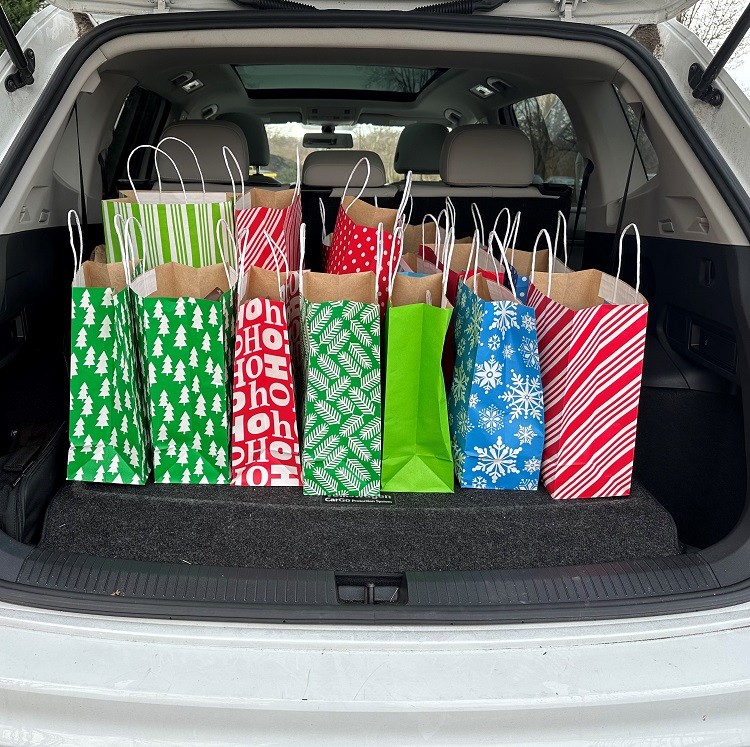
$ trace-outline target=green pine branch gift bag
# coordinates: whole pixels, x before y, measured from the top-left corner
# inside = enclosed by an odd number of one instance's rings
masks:
[[[121,262],[120,244],[116,241],[117,233],[116,220],[136,219],[143,228],[143,233],[133,236],[136,246],[136,252],[151,268],[171,261],[198,268],[221,263],[223,249],[217,237],[217,227],[222,220],[233,226],[234,196],[230,193],[207,192],[201,169],[196,157],[202,184],[202,192],[190,192],[186,190],[174,160],[160,147],[140,144],[129,156],[127,170],[131,190],[122,192],[117,199],[102,200],[102,210],[107,262]],[[136,190],[130,172],[131,158],[140,149],[151,150],[171,164],[179,179],[182,189],[174,192],[163,191],[160,178],[158,191]],[[227,248],[229,263],[236,267],[236,260],[231,243]],[[182,141],[176,141],[186,146],[195,155],[193,149]]]
[[[300,271],[298,279],[302,344],[302,385],[304,400],[302,460],[304,495],[378,496],[380,491],[381,445],[381,417],[380,320],[375,273],[367,272],[338,275]]]
[[[131,284],[136,298],[136,312],[142,349],[149,411],[155,482],[227,484],[230,477],[229,449],[231,360],[233,341],[234,308],[233,295],[238,273],[224,262],[200,269],[171,262],[146,271]],[[231,241],[230,224],[220,224],[217,229],[224,228],[226,237]]]
[[[442,370],[443,350],[453,308],[445,297],[448,272],[443,274],[416,275],[398,272],[393,279],[387,312],[384,416],[381,482],[383,492],[454,492],[454,480],[445,383]]]
[[[67,476],[70,480],[138,484],[145,484],[150,472],[146,409],[143,397],[136,351],[132,297],[127,286],[132,265],[128,263],[105,264],[83,260],[83,241],[77,214],[72,210],[68,217],[71,246],[74,256],[75,272],[71,294],[70,416]],[[74,240],[72,222],[74,218],[78,227],[78,248]],[[118,236],[122,239],[122,226],[118,224]]]

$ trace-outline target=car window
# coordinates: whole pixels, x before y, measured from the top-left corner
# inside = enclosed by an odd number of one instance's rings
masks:
[[[578,154],[577,138],[567,111],[559,97],[554,94],[548,94],[519,101],[512,107],[518,126],[531,141],[534,154],[535,182],[566,184],[573,187],[576,179],[576,158]]]
[[[302,139],[306,133],[319,133],[321,128],[317,126],[310,126],[296,123],[266,125],[271,155],[270,165],[263,172],[283,182],[293,182],[296,177],[296,151],[299,146],[301,162],[315,149],[302,148]],[[354,149],[374,151],[380,156],[384,164],[388,182],[400,181],[404,177],[396,173],[393,167],[398,140],[403,128],[399,126],[385,126],[369,124],[356,124],[358,125],[337,128],[336,133],[348,133],[352,135]]]
[[[638,133],[637,144],[637,151],[639,160],[647,180],[651,179],[658,173],[659,163],[657,154],[649,138],[643,123],[639,126],[639,115],[623,98],[618,88],[614,86],[616,92],[624,113],[626,117],[633,137]]]

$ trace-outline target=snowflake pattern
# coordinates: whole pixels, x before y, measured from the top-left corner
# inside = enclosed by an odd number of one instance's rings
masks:
[[[488,433],[493,435],[498,432],[503,425],[504,416],[502,411],[495,405],[491,404],[481,411],[479,415],[479,424],[482,429]]]
[[[489,337],[487,344],[488,348],[494,352],[498,350],[502,345],[502,339],[498,334],[494,334]]]
[[[530,418],[541,422],[543,417],[543,399],[541,381],[540,376],[523,376],[514,371],[511,375],[511,382],[501,396],[508,406],[510,423],[521,417]]]
[[[536,340],[528,337],[525,337],[519,346],[519,351],[523,359],[525,364],[528,368],[539,369],[539,355],[538,346]]]
[[[487,360],[482,363],[475,366],[475,383],[487,393],[499,386],[502,380],[502,373],[503,365],[496,360],[493,354]]]
[[[515,435],[518,439],[520,444],[531,444],[535,436],[537,435],[534,430],[533,426],[526,426],[520,425]]]
[[[471,292],[468,286],[460,284],[455,308],[457,344],[460,340],[466,344],[458,346],[453,385],[449,399],[452,451],[456,473],[461,486],[476,489],[537,490],[544,437],[543,401],[533,309],[514,301],[486,301]]]
[[[540,459],[536,457],[532,457],[524,461],[524,471],[528,473],[534,473],[540,470],[541,463]]]
[[[500,478],[510,473],[518,473],[517,458],[522,448],[513,448],[503,443],[502,436],[499,436],[495,443],[486,448],[480,447],[475,447],[475,455],[478,461],[472,470],[482,472],[494,483]]]
[[[489,328],[491,330],[497,329],[504,340],[508,331],[514,328],[519,329],[517,317],[517,304],[511,301],[498,301],[493,304],[493,308],[494,317]]]

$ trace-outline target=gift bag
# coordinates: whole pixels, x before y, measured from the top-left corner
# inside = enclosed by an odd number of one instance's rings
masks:
[[[299,270],[299,234],[302,216],[299,153],[297,153],[297,178],[294,188],[277,190],[257,188],[245,189],[244,179],[238,161],[230,149],[224,147],[223,152],[226,165],[232,179],[234,190],[234,175],[226,156],[232,158],[240,177],[241,191],[234,204],[236,241],[245,263],[238,266],[240,275],[252,267],[275,271],[276,261],[268,237],[282,250],[284,260],[291,271]]]
[[[113,264],[82,261],[83,241],[77,214],[72,210],[68,216],[70,239],[74,257],[75,272],[72,289],[71,328],[69,449],[67,475],[72,480],[140,484],[145,483],[150,473],[150,465],[145,403],[141,393],[130,292],[127,287],[134,264],[129,261]],[[126,245],[122,225],[118,220],[118,244]],[[72,224],[74,218],[78,228],[78,248],[74,240]]]
[[[376,496],[380,493],[381,445],[381,412],[380,317],[377,301],[376,274],[367,272],[333,275],[300,271],[298,278],[303,351],[302,386],[304,393],[304,414],[302,459],[304,494],[313,495]]]
[[[221,249],[216,240],[216,228],[221,220],[233,224],[233,194],[207,192],[204,184],[201,192],[187,192],[174,160],[158,146],[140,145],[132,151],[127,162],[127,170],[131,191],[121,193],[120,197],[102,201],[102,212],[108,263],[122,261],[115,228],[116,217],[125,220],[132,217],[143,227],[143,234],[136,233],[136,253],[152,268],[170,261],[195,267],[209,266],[222,262]],[[176,192],[163,191],[157,160],[158,191],[135,190],[129,163],[138,149],[149,149],[168,160],[177,172],[182,189]],[[173,137],[164,140],[176,140],[194,152],[190,146]],[[228,260],[234,264],[236,259],[230,254]]]
[[[251,266],[239,280],[233,371],[232,447],[232,484],[247,486],[298,486],[302,484],[299,442],[285,297],[285,289],[288,273],[280,270],[281,245],[275,246],[269,235],[268,240],[276,253],[276,271],[271,271]]]
[[[596,270],[565,273],[535,273],[529,292],[529,304],[536,312],[542,379],[544,389],[546,434],[542,466],[542,480],[554,499],[565,499],[630,495],[648,309],[648,301],[639,293],[640,259],[640,237],[636,226],[631,223],[620,236],[620,259],[616,278]],[[638,279],[635,290],[619,279],[622,261],[623,237],[632,226],[636,234]]]
[[[456,474],[461,486],[482,489],[537,490],[544,436],[543,398],[533,309],[518,301],[513,292],[505,288],[499,277],[491,281],[476,269],[471,275],[464,277],[459,285],[455,314],[456,366],[449,398],[449,413],[453,452]]]
[[[392,280],[386,323],[386,367],[381,482],[383,492],[453,492],[454,482],[445,383],[441,366],[443,349],[453,309],[445,297],[447,274],[410,275],[398,272]]]
[[[141,337],[150,414],[150,434],[153,447],[154,481],[162,483],[201,483],[224,484],[229,482],[229,380],[233,340],[233,297],[237,272],[226,263],[222,263],[201,268],[169,263],[148,270],[132,282],[131,287],[135,294],[139,333]],[[221,247],[224,241],[231,243],[232,231],[230,224],[221,222],[217,227],[217,241]],[[223,230],[225,239],[218,233]]]
[[[406,185],[400,206],[397,210],[375,207],[360,199],[366,188],[370,172],[370,162],[364,157],[355,166],[346,185],[337,217],[330,246],[326,253],[326,272],[332,274],[343,274],[376,271],[378,226],[382,224],[384,231],[384,252],[378,280],[378,297],[381,313],[385,312],[389,279],[387,269],[393,258],[402,253],[404,223],[404,212],[410,196],[411,184],[411,173],[407,174]],[[366,166],[367,176],[358,194],[352,198],[346,194],[354,175],[362,162]]]

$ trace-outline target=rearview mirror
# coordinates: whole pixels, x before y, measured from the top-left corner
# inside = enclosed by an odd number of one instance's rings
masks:
[[[303,147],[313,149],[349,149],[353,148],[353,139],[351,134],[347,133],[306,133],[303,139]]]

